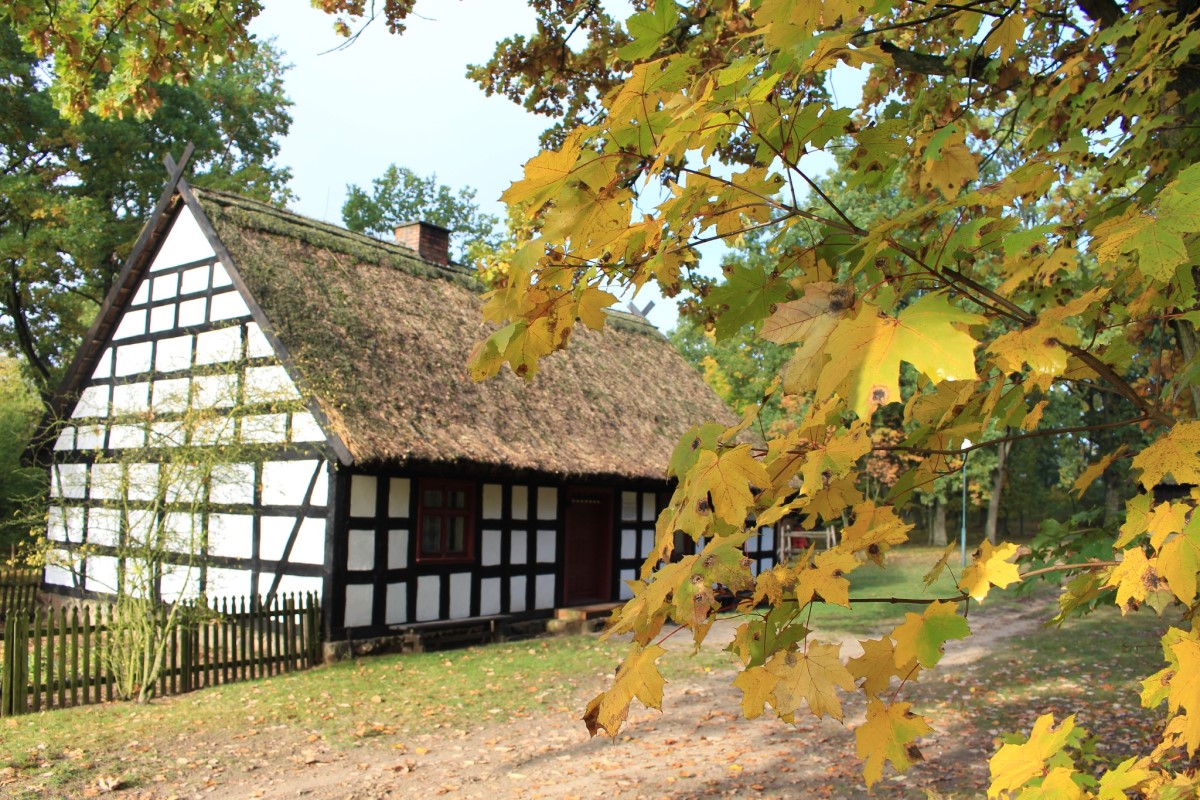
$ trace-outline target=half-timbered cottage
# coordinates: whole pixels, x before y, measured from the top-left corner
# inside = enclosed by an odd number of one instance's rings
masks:
[[[232,409],[210,444],[241,443],[236,460],[197,478],[204,505],[180,523],[198,531],[199,568],[160,579],[163,595],[260,595],[311,591],[322,595],[328,640],[392,635],[412,625],[462,619],[546,616],[555,608],[623,599],[653,541],[655,518],[670,495],[663,468],[680,434],[700,420],[729,420],[729,412],[654,327],[636,316],[614,312],[604,333],[579,331],[567,352],[553,355],[530,384],[508,373],[483,383],[472,382],[464,370],[470,347],[484,336],[479,288],[471,272],[448,262],[446,231],[419,224],[397,234],[408,243],[380,241],[240,197],[190,187],[173,164],[172,179],[87,337],[59,395],[62,425],[53,449],[48,534],[61,556],[45,573],[46,590],[71,593],[105,593],[122,580],[115,545],[137,531],[130,513],[156,465],[126,463],[112,455],[178,434],[178,416],[197,404]],[[757,567],[773,559],[770,532],[746,545]]]

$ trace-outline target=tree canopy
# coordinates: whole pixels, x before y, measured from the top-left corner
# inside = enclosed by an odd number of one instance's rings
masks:
[[[772,392],[804,398],[807,410],[795,428],[757,442],[747,438],[753,414],[732,429],[702,423],[682,439],[667,471],[679,481],[632,599],[615,614],[612,631],[632,633],[630,651],[613,684],[586,709],[587,727],[616,736],[634,698],[652,707],[662,703],[660,631],[669,619],[707,637],[713,617],[712,582],[750,591],[768,610],[749,613],[735,640],[745,714],[841,716],[840,693],[865,695],[867,720],[855,730],[867,785],[879,780],[887,763],[901,772],[930,726],[904,701],[903,690],[940,659],[941,644],[970,634],[959,607],[1038,573],[1065,579],[1060,604],[1064,614],[1110,600],[1126,614],[1180,604],[1187,612],[1163,639],[1164,669],[1147,679],[1142,703],[1167,709],[1160,746],[1098,773],[1074,757],[1081,737],[1073,718],[1041,717],[1025,740],[1003,743],[991,760],[991,797],[1191,796],[1199,779],[1187,766],[1200,744],[1200,630],[1193,624],[1200,560],[1200,388],[1195,333],[1200,242],[1199,13],[1192,1],[1040,0],[951,4],[776,0],[652,0],[619,25],[599,1],[531,0],[543,22],[534,36],[507,39],[480,76],[488,87],[562,120],[505,198],[535,222],[536,235],[512,253],[484,313],[499,326],[475,351],[472,374],[485,379],[505,365],[531,379],[542,358],[567,345],[576,322],[601,329],[616,289],[656,282],[668,297],[693,292],[721,338],[748,334],[791,350]],[[844,661],[836,646],[812,638],[799,611],[810,603],[855,603],[853,572],[865,557],[882,563],[912,528],[897,514],[917,491],[956,469],[966,439],[973,450],[1053,436],[1087,453],[1075,489],[1081,492],[1115,468],[1126,469],[1137,490],[1084,547],[1066,525],[1050,534],[1051,563],[1021,572],[1013,543],[983,544],[960,581],[961,594],[927,605],[863,648],[879,657]],[[834,550],[752,576],[737,550],[752,529],[791,514],[818,523],[845,515],[849,522]],[[844,152],[851,186],[869,193],[896,182],[907,200],[902,210],[874,218],[832,197],[811,153]],[[871,501],[855,490],[855,478],[877,443],[872,430],[897,416],[905,423],[903,442],[883,447],[915,456],[884,497]],[[699,279],[697,244],[759,235],[773,257],[731,269],[713,286]],[[183,54],[226,53],[230,23],[224,19],[209,40],[182,26]],[[1057,392],[1087,398],[1087,414],[1065,425],[1047,414]],[[864,76],[861,103],[840,103],[830,80],[849,66]],[[32,15],[16,23],[49,48],[64,36]],[[88,90],[60,73],[60,104],[88,102]],[[700,553],[670,559],[679,530],[704,543]],[[412,2],[393,0],[382,11],[397,26]],[[331,0],[325,10],[361,16],[362,4]],[[254,11],[236,3],[228,20]]]
[[[390,239],[396,226],[417,221],[433,223],[449,230],[457,257],[463,261],[472,254],[498,245],[497,218],[481,212],[474,200],[476,190],[466,187],[457,191],[438,183],[436,174],[425,177],[408,168],[391,164],[381,176],[372,181],[370,191],[356,185],[347,186],[347,197],[342,208],[343,220],[348,229]]]
[[[290,172],[271,163],[290,124],[279,54],[268,44],[249,42],[238,60],[224,62],[186,84],[149,85],[165,106],[151,118],[103,116],[84,111],[74,124],[59,114],[53,100],[63,89],[45,81],[49,59],[30,53],[17,29],[3,21],[0,17],[0,250],[0,350],[20,355],[23,368],[43,394],[50,392],[108,290],[161,189],[164,175],[161,156],[191,140],[196,146],[192,172],[203,185],[243,192],[267,200],[285,200]]]

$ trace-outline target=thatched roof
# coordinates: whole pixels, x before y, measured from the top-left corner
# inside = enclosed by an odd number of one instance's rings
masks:
[[[546,358],[538,375],[528,384],[506,370],[483,384],[471,381],[465,369],[469,351],[488,331],[480,317],[480,288],[469,270],[424,262],[411,250],[227,194],[194,190],[199,202],[304,384],[314,395],[357,464],[428,462],[547,472],[563,475],[661,478],[677,438],[692,425],[709,420],[730,421],[731,413],[654,327],[632,315],[614,313],[602,334],[578,328],[567,350]]]

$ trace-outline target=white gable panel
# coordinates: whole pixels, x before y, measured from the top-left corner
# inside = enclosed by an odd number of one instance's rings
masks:
[[[249,307],[237,291],[231,291],[212,296],[209,314],[210,321],[218,321],[246,316],[251,314]]]
[[[157,343],[155,357],[155,367],[157,371],[166,373],[188,369],[191,365],[194,336],[190,334],[168,339],[160,339]]]
[[[103,385],[87,387],[82,393],[72,413],[72,417],[76,418],[87,417],[104,417],[108,415],[109,397],[110,387]]]
[[[220,288],[226,286],[232,285],[232,278],[222,263],[219,262],[213,265],[212,283],[213,288]]]
[[[106,348],[98,360],[95,368],[92,374],[93,379],[109,378],[111,375],[113,352],[111,348]]]
[[[150,267],[150,271],[154,272],[215,256],[215,253],[204,234],[190,208],[184,206],[179,213]]]
[[[125,312],[117,324],[112,337],[114,341],[144,334],[147,328],[147,313],[145,309],[140,309]]]
[[[274,355],[274,351],[268,339],[261,329],[257,322],[252,321],[247,324],[246,329],[247,333],[246,342],[247,350],[246,354],[248,358],[254,358],[269,357]]]
[[[285,368],[281,366],[265,366],[261,367],[251,367],[246,370],[246,403],[264,403],[296,399],[300,397],[300,393],[288,374]]]
[[[151,292],[151,299],[155,301],[163,300],[173,298],[179,293],[179,277],[178,273],[169,273],[171,274],[156,276],[153,280]]]

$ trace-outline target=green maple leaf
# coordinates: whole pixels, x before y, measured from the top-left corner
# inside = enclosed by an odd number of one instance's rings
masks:
[[[891,637],[896,641],[895,658],[897,665],[905,664],[914,658],[924,667],[932,667],[940,660],[944,643],[949,640],[965,638],[970,632],[966,619],[956,614],[957,605],[953,603],[937,601],[930,605],[923,615],[907,613],[905,622],[892,631]]]
[[[715,332],[718,340],[728,338],[747,325],[756,326],[771,313],[772,306],[787,299],[788,285],[779,277],[759,267],[748,265],[734,265],[724,284],[713,289],[703,301],[704,306],[721,312],[716,324]]]

